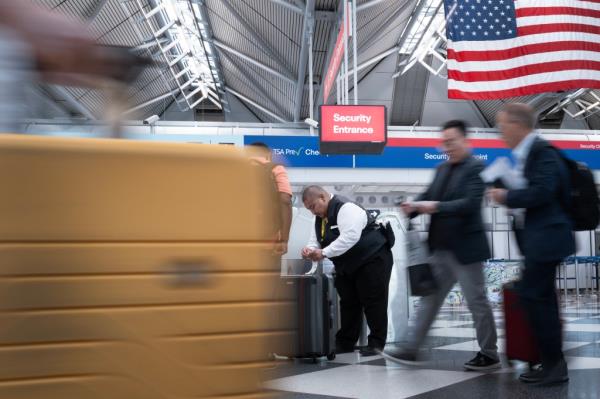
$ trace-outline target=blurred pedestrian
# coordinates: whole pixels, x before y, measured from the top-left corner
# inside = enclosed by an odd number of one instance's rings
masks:
[[[447,160],[438,167],[433,181],[425,192],[418,197],[416,202],[406,202],[401,205],[402,210],[411,218],[421,214],[431,215],[428,240],[431,256],[430,263],[438,288],[435,293],[422,298],[417,315],[416,324],[407,335],[406,343],[395,348],[386,349],[383,356],[399,363],[411,364],[417,360],[418,352],[439,310],[451,288],[458,282],[460,285],[473,319],[480,350],[475,357],[464,364],[466,370],[488,370],[501,368],[497,351],[497,334],[493,313],[487,298],[482,262],[491,256],[482,220],[481,209],[485,186],[479,175],[483,168],[483,164],[472,156],[468,142],[465,122],[454,120],[446,123],[442,128],[442,143]]]
[[[543,385],[568,382],[568,370],[562,351],[562,337],[555,286],[556,269],[562,259],[575,252],[575,245],[571,222],[566,210],[569,202],[569,175],[566,166],[555,149],[547,142],[533,132],[535,125],[535,115],[533,109],[525,104],[506,104],[497,115],[497,125],[504,140],[511,149],[515,164],[515,172],[525,180],[525,187],[517,189],[491,189],[488,193],[490,199],[511,209],[520,209],[525,211],[515,213],[513,227],[519,247],[525,259],[522,278],[516,286],[518,295],[533,329],[533,333],[537,340],[542,360],[542,368],[521,375],[520,379],[525,382]]]

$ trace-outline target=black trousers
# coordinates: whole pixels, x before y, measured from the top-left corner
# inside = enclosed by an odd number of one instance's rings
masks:
[[[373,257],[363,265],[354,273],[350,275],[336,275],[335,283],[340,299],[341,326],[336,336],[337,345],[344,348],[350,348],[354,346],[359,338],[362,324],[362,316],[364,311],[370,332],[367,345],[378,348],[383,348],[385,344],[387,335],[387,322],[388,290],[393,262],[393,256],[390,249],[386,245]]]
[[[541,356],[543,367],[550,368],[563,359],[562,346],[562,335],[558,304],[555,285],[556,269],[561,261],[543,262],[537,262],[526,259],[521,281],[517,285],[520,300],[532,327],[534,336],[536,337]]]

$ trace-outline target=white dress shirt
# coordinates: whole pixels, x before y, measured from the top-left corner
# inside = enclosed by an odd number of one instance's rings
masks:
[[[529,154],[534,141],[538,134],[531,132],[521,140],[521,141],[512,151],[513,158],[516,162],[515,168],[517,172],[520,176],[524,178],[523,174],[526,161]]]
[[[527,136],[524,137],[521,141],[512,151],[512,155],[515,161],[513,172],[518,183],[519,188],[525,188],[528,186],[528,182],[524,175],[524,168],[532,146],[537,135],[531,131]],[[513,215],[517,228],[524,228],[525,209],[519,208],[517,209],[512,209],[509,213]]]
[[[343,254],[353,247],[360,239],[362,233],[368,222],[368,218],[365,210],[353,203],[348,202],[341,206],[337,216],[337,226],[330,226],[330,228],[338,228],[340,233],[339,237],[322,250],[323,255],[328,258],[339,256]],[[317,240],[315,230],[313,229],[307,246],[311,248],[321,248]]]

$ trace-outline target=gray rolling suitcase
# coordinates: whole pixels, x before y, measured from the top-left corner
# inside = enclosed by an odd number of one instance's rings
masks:
[[[315,273],[308,275],[301,274],[287,276],[289,282],[296,285],[297,298],[298,332],[297,345],[295,351],[295,357],[316,359],[320,357],[325,357],[329,360],[335,359],[335,336],[338,329],[338,307],[337,294],[332,276],[323,273],[320,263]]]

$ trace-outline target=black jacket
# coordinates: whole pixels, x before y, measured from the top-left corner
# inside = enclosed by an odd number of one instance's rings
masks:
[[[454,254],[460,263],[467,264],[483,261],[491,257],[482,219],[481,207],[485,186],[479,175],[483,169],[483,163],[470,156],[462,162],[454,166],[454,170],[451,179],[447,184],[445,192],[441,192],[443,183],[451,169],[450,163],[445,162],[438,166],[434,179],[426,191],[417,198],[418,201],[440,201],[437,212],[431,216],[430,233],[434,227],[448,232],[443,236],[447,239],[446,248]],[[429,240],[430,248],[433,243]]]
[[[569,177],[567,168],[555,150],[544,139],[536,138],[531,147],[524,169],[524,175],[528,182],[527,188],[518,190],[509,190],[507,194],[507,207],[512,208],[526,208],[524,229],[515,229],[518,244],[523,255],[527,258],[535,261],[546,262],[558,261],[575,252],[575,243],[570,219],[565,210],[569,200]]]
[[[337,273],[342,274],[352,274],[362,266],[372,259],[384,247],[388,250],[390,249],[385,245],[387,241],[382,231],[376,222],[374,217],[364,210],[367,216],[367,224],[363,230],[360,238],[358,242],[346,252],[338,256],[331,258]],[[351,201],[343,197],[335,195],[330,199],[327,211],[327,222],[322,230],[322,218],[317,216],[315,219],[315,227],[316,237],[322,248],[327,247],[340,236],[337,219],[339,211],[344,204]],[[361,205],[355,204],[361,208]]]

